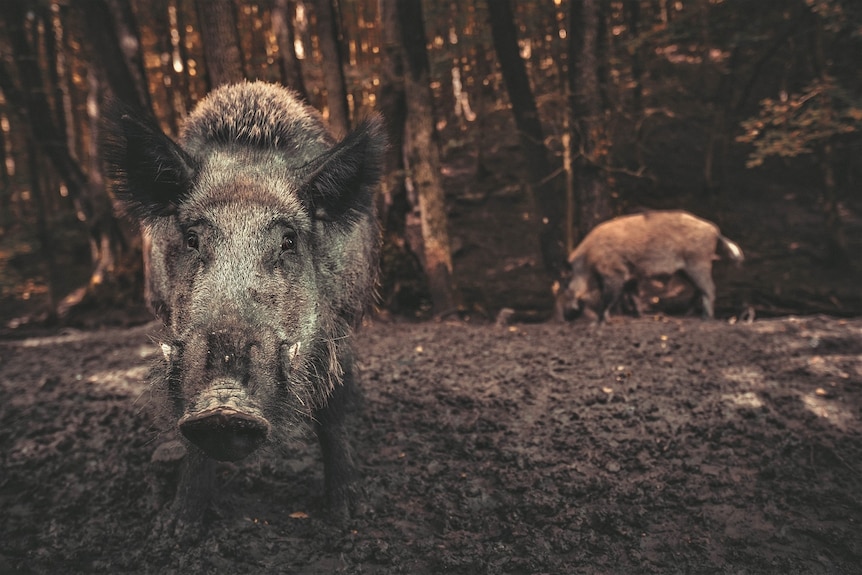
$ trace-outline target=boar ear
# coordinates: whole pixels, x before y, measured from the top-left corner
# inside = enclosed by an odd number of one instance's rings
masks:
[[[115,195],[123,210],[130,215],[141,220],[147,220],[175,213],[178,205],[190,189],[196,170],[195,161],[173,141],[163,133],[152,118],[116,102],[109,102],[102,130],[103,148],[109,174],[114,182]]]
[[[349,135],[332,149],[304,167],[303,190],[315,218],[327,221],[351,222],[362,214],[370,214],[373,209],[374,191],[381,175],[386,142],[382,119],[378,116],[373,116],[363,122]]]

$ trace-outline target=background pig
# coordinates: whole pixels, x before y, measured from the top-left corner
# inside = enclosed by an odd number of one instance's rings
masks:
[[[188,448],[170,521],[177,528],[198,521],[212,499],[213,460],[240,460],[263,446],[277,444],[305,424],[312,423],[322,446],[327,494],[332,511],[343,518],[353,501],[355,473],[343,421],[345,397],[353,379],[349,333],[359,322],[373,294],[379,233],[372,205],[385,145],[380,119],[371,118],[337,144],[316,113],[283,87],[258,82],[222,87],[203,99],[185,122],[178,145],[163,134],[152,121],[117,108],[113,111],[107,146],[119,202],[142,223],[150,242],[148,299],[166,326],[161,345],[165,358],[155,369],[155,384],[170,407]]]
[[[557,296],[558,314],[569,320],[587,308],[595,313],[599,322],[607,318],[610,308],[621,303],[637,312],[639,308],[636,298],[638,283],[652,277],[667,276],[682,272],[699,291],[703,317],[713,317],[715,290],[712,274],[712,264],[717,257],[716,252],[719,248],[738,264],[743,260],[743,253],[738,245],[721,235],[716,225],[684,211],[652,211],[613,219],[595,227],[569,256],[570,274],[567,285]]]

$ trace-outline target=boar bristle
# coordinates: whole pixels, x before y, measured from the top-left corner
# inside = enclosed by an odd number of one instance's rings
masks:
[[[277,149],[300,159],[310,151],[321,152],[332,145],[334,140],[326,128],[318,112],[304,103],[296,93],[287,88],[278,85],[257,81],[223,86],[208,94],[197,106],[187,119],[182,130],[180,139],[183,144],[193,147],[215,143],[232,146],[236,145],[262,149]]]

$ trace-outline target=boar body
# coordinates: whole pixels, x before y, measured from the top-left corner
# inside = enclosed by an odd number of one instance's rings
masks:
[[[714,317],[715,286],[712,277],[712,266],[719,249],[738,264],[744,258],[739,246],[722,235],[715,224],[684,211],[652,211],[616,218],[602,223],[592,230],[569,256],[570,274],[567,287],[562,291],[558,300],[558,311],[563,317],[570,319],[588,308],[600,322],[607,319],[610,309],[622,302],[637,312],[640,308],[636,299],[639,285],[650,278],[667,277],[682,273],[691,282],[698,292],[704,317]]]
[[[114,106],[109,127],[108,156],[119,203],[142,224],[147,240],[148,300],[165,325],[161,344],[164,359],[154,370],[155,387],[167,404],[188,449],[171,518],[173,525],[198,521],[212,501],[213,460],[237,461],[265,446],[276,446],[307,424],[315,428],[323,451],[326,491],[333,514],[343,519],[354,501],[356,476],[344,425],[345,402],[354,378],[350,337],[373,296],[379,236],[373,198],[385,145],[379,118],[371,118],[340,142],[335,142],[317,113],[281,86],[256,82],[218,88],[201,101],[185,122],[178,144],[163,134],[151,120]]]

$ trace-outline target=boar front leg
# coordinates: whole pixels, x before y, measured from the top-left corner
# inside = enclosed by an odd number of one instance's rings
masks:
[[[352,394],[356,393],[353,372],[352,359],[343,360],[343,383],[336,386],[326,406],[315,412],[315,429],[323,455],[326,496],[330,514],[337,521],[346,521],[353,512],[358,499],[358,474],[354,465],[345,420]]]
[[[200,536],[202,526],[209,515],[214,511],[215,483],[216,476],[215,471],[216,462],[194,446],[186,444],[186,454],[181,461],[174,499],[169,508],[163,510],[155,525],[154,534],[184,541],[192,541]]]
[[[610,275],[604,277],[601,292],[601,302],[597,322],[606,322],[610,317],[610,310],[619,303],[624,293],[625,281],[623,277],[619,275]]]

